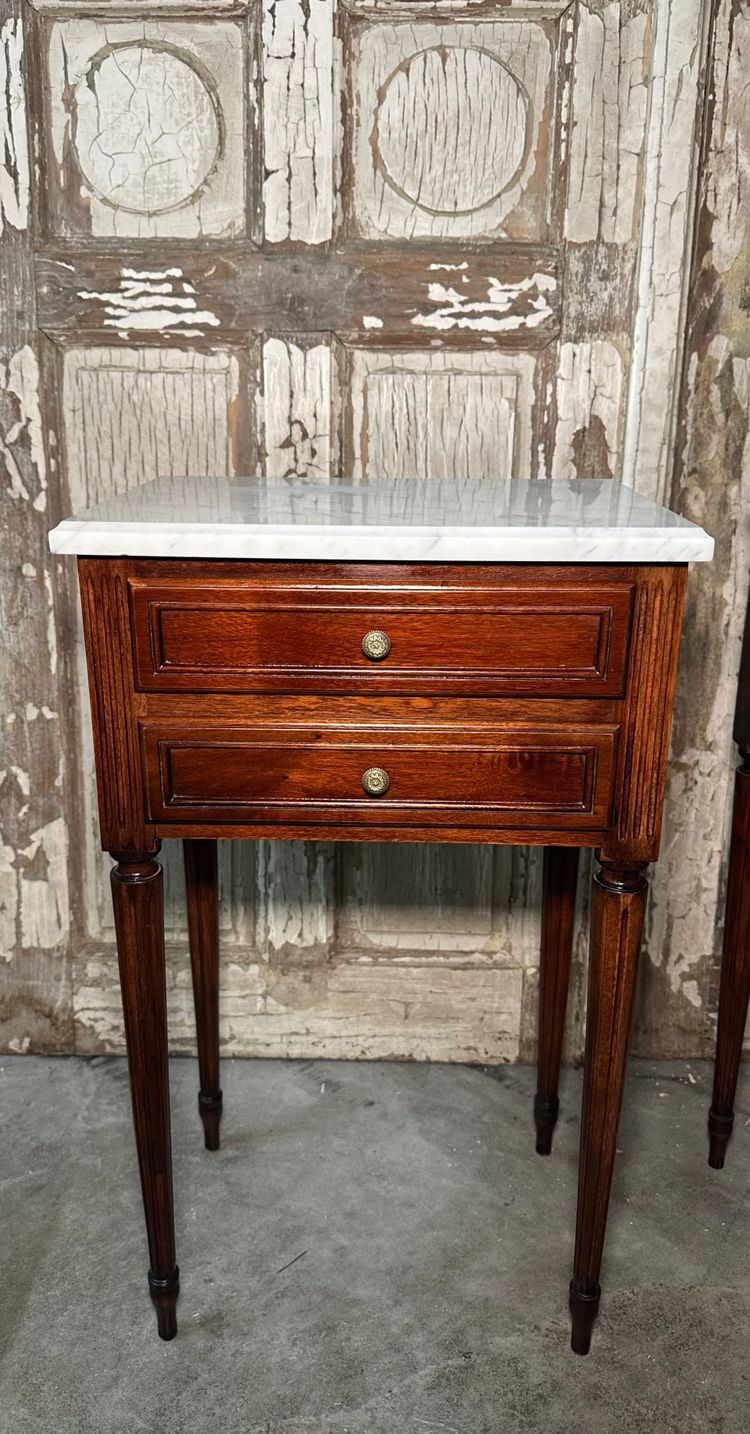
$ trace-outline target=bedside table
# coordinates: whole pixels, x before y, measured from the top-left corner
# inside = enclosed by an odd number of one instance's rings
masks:
[[[612,481],[318,483],[196,478],[160,480],[60,524],[50,536],[52,551],[78,554],[94,731],[102,845],[115,858],[112,883],[134,1119],[150,1255],[149,1283],[162,1339],[175,1336],[178,1286],[173,1217],[160,841],[180,837],[184,841],[200,1074],[199,1106],[209,1149],[219,1145],[217,838],[260,838],[544,844],[545,856],[538,1085],[535,1107],[538,1151],[548,1153],[554,1128],[573,923],[578,847],[597,847],[600,865],[594,880],[576,1246],[570,1296],[574,1351],[587,1353],[600,1295],[599,1278],[647,886],[645,867],[657,857],[687,563],[711,558],[714,543],[702,530]]]

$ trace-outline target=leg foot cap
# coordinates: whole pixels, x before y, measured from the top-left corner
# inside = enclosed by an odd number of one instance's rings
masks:
[[[176,1306],[179,1290],[179,1270],[176,1266],[168,1276],[160,1276],[149,1270],[148,1279],[151,1298],[156,1310],[158,1333],[160,1338],[166,1341],[173,1339],[177,1333]]]
[[[536,1129],[536,1153],[540,1155],[547,1155],[551,1153],[553,1132],[559,1115],[559,1100],[556,1096],[552,1097],[546,1097],[536,1094],[534,1101],[534,1117]]]
[[[599,1308],[601,1289],[597,1285],[593,1290],[583,1291],[577,1289],[573,1279],[570,1285],[570,1308],[572,1319],[571,1350],[580,1355],[587,1355],[590,1349],[592,1330]]]
[[[709,1139],[709,1164],[713,1169],[723,1169],[726,1151],[732,1131],[734,1120],[734,1113],[721,1114],[711,1108],[708,1119]]]
[[[204,1130],[204,1141],[206,1149],[212,1151],[218,1150],[220,1146],[219,1131],[223,1106],[223,1099],[222,1092],[220,1091],[215,1094],[210,1095],[199,1093],[198,1100],[199,1111]]]

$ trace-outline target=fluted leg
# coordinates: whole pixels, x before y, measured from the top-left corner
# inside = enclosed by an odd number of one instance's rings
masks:
[[[134,1125],[150,1256],[149,1287],[157,1315],[158,1331],[162,1339],[171,1340],[177,1332],[176,1303],[179,1290],[179,1272],[176,1264],[173,1206],[163,907],[163,880],[161,866],[151,853],[135,858],[129,854],[111,871],[112,889]]]
[[[736,774],[731,844],[730,849],[718,1016],[718,1023],[712,1104],[708,1119],[710,1144],[709,1164],[716,1169],[722,1168],[734,1120],[734,1104],[745,1028],[750,1000],[750,763],[746,756]]]
[[[534,1109],[537,1154],[550,1154],[553,1134],[559,1112],[558,1090],[572,950],[579,855],[579,848],[547,847],[544,853],[544,867],[539,1002],[538,1069]]]
[[[203,1125],[205,1145],[208,1150],[217,1150],[219,1146],[219,1130],[222,1112],[222,1093],[219,1082],[219,950],[217,842],[213,840],[184,840],[184,852],[191,965],[195,1007],[200,1086],[198,1100],[199,1111]]]
[[[593,881],[586,1040],[574,1273],[570,1289],[573,1351],[587,1354],[601,1294],[599,1280],[624,1080],[632,1008],[648,886],[642,865],[617,865],[603,864]]]

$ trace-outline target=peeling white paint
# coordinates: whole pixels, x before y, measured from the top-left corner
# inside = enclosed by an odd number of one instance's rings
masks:
[[[710,6],[702,0],[655,0],[652,23],[655,28],[644,170],[636,317],[634,322],[621,472],[622,482],[657,500],[668,501],[672,473],[678,392],[690,266],[697,164],[697,129],[700,119],[699,95],[705,61]]]
[[[116,292],[79,291],[78,298],[103,304],[106,315],[104,325],[126,332],[167,331],[186,325],[193,326],[220,327],[220,319],[210,311],[199,309],[193,285],[185,282],[182,270],[172,268],[162,272],[121,269],[120,287]]]
[[[599,340],[591,343],[561,344],[558,372],[557,393],[557,422],[552,470],[552,478],[572,478],[579,476],[575,448],[577,437],[591,430],[592,420],[598,420],[607,450],[610,476],[617,472],[617,466],[622,383],[622,362],[618,349],[609,341]]]
[[[730,362],[733,399],[741,408],[745,424],[744,450],[727,490],[733,500],[728,530],[734,534],[725,580],[716,595],[715,612],[721,614],[721,625],[713,639],[721,661],[712,686],[687,697],[678,690],[678,700],[700,701],[700,730],[709,736],[706,747],[682,749],[670,764],[661,856],[653,874],[645,948],[653,964],[665,972],[671,989],[694,1006],[701,1005],[701,976],[712,967],[718,917],[721,913],[731,821],[736,753],[732,738],[732,724],[750,570],[750,533],[746,519],[750,497],[750,359],[737,356],[725,334],[714,336],[703,359],[692,353],[685,411],[689,418],[700,413],[696,387],[708,388],[710,410],[699,415],[704,429],[715,434],[715,454],[722,452],[726,419],[726,385]],[[711,511],[701,514],[696,490],[691,515],[710,526]],[[688,424],[688,452],[693,438]]]
[[[240,390],[240,367],[237,355],[222,348],[212,352],[166,345],[132,345],[75,348],[66,351],[63,384],[63,409],[70,505],[74,512],[144,482],[144,474],[203,474],[207,477],[235,472],[235,448],[232,429]]]
[[[272,242],[295,240],[317,245],[333,237],[334,146],[337,139],[333,92],[334,50],[333,22],[335,6],[328,0],[263,0],[263,99],[266,122],[264,129],[264,209],[266,238]]]
[[[486,352],[381,351],[363,348],[352,352],[350,399],[353,452],[344,456],[354,479],[385,477],[458,478],[479,477],[508,478],[531,471],[531,423],[535,358],[532,354],[504,352],[496,349]]]
[[[712,253],[715,266],[721,275],[727,273],[737,260],[747,239],[750,219],[750,96],[747,80],[748,56],[750,52],[750,17],[746,9],[738,8],[730,25],[716,26],[716,67],[727,72],[726,97],[713,140],[711,183],[707,196],[708,208],[715,217],[712,232]],[[732,163],[715,162],[724,154],[733,154]]]
[[[28,797],[30,794],[31,786],[29,773],[15,765],[11,765],[10,769],[15,777],[19,787],[23,794]]]
[[[292,843],[262,842],[258,853],[256,901],[258,945],[261,950],[265,949],[267,959],[291,949],[324,953],[332,936],[333,904],[332,900],[333,848],[329,843],[296,842]]]
[[[568,14],[565,24],[566,42],[564,58],[565,77],[563,87],[560,109],[560,148],[559,157],[561,166],[566,162],[568,150],[571,97],[571,87],[570,68],[573,57],[574,47],[574,31],[575,27],[572,9]]]
[[[22,20],[9,17],[0,28],[0,135],[0,236],[6,224],[17,230],[27,229],[30,187],[29,163],[22,67],[23,46],[24,42]]]
[[[86,13],[51,24],[48,54],[51,134],[58,184],[67,201],[60,217],[66,233],[132,239],[231,237],[245,232],[244,36],[242,27],[215,18],[204,26],[179,15],[165,22],[146,8],[139,18],[111,20]]]
[[[317,344],[306,350],[289,341],[273,338],[264,343],[263,358],[262,420],[264,426],[266,455],[265,472],[268,477],[326,477],[331,473],[332,354],[329,344]]]
[[[36,511],[45,512],[47,504],[47,475],[42,423],[39,399],[39,366],[33,349],[27,344],[12,354],[6,365],[0,364],[0,393],[7,393],[14,402],[18,416],[0,437],[0,449],[9,479],[9,491],[14,498],[23,501],[30,501]],[[33,497],[21,473],[22,465],[27,481],[32,470],[37,486]]]
[[[458,329],[497,333],[537,328],[554,317],[554,311],[545,295],[556,293],[557,281],[553,275],[537,272],[515,284],[502,284],[497,278],[488,278],[487,299],[473,300],[464,293],[436,282],[428,283],[428,298],[437,307],[429,313],[417,313],[410,321],[415,327],[448,331]]]
[[[620,0],[611,0],[600,12],[584,4],[579,5],[573,88],[569,196],[565,227],[566,236],[575,243],[599,239],[622,244],[632,237],[648,105],[648,87],[644,69],[646,61],[648,18],[641,12],[623,24]]]
[[[502,20],[477,15],[471,25],[460,24],[446,14],[426,15],[421,5],[419,19],[411,9],[407,24],[392,23],[392,14],[383,14],[379,24],[352,28],[350,48],[351,76],[357,99],[353,115],[353,219],[358,232],[369,239],[454,238],[488,236],[520,241],[545,238],[546,198],[544,186],[531,183],[537,169],[549,164],[548,126],[542,126],[552,69],[552,45],[535,12],[512,18],[504,5]]]
[[[372,315],[364,315],[362,321],[363,327],[366,329],[381,329],[384,327],[382,319]]]
[[[18,877],[15,865],[15,853],[13,847],[0,840],[0,960],[9,963],[15,955],[17,943],[18,890]]]
[[[68,835],[65,820],[59,816],[33,833],[29,844],[22,853],[29,865],[21,871],[20,886],[21,924],[21,939],[23,947],[37,949],[52,949],[68,938],[70,925],[67,876],[68,862]],[[38,877],[26,874],[34,863],[41,860],[45,875]]]
[[[44,584],[47,603],[47,620],[46,631],[51,673],[54,677],[57,671],[58,658],[57,635],[55,613],[54,593],[50,571],[46,570],[44,574]]]

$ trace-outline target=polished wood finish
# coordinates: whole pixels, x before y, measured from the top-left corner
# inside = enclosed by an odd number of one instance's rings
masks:
[[[648,884],[641,865],[603,865],[594,876],[591,921],[585,1059],[579,1170],[579,1188],[573,1277],[570,1289],[573,1351],[588,1354],[593,1323],[598,1310],[601,1291],[599,1281],[625,1073],[628,1042],[640,947],[642,938]]]
[[[294,722],[294,699],[288,699],[275,723],[259,728],[197,726],[188,720],[179,725],[142,724],[148,809],[152,820],[234,820],[319,822],[374,819],[383,827],[403,822],[456,823],[469,813],[473,827],[501,828],[508,813],[516,826],[605,830],[610,812],[616,728],[559,726],[549,731],[430,726],[429,722],[394,728],[329,728]],[[384,767],[391,781],[383,796],[373,797],[363,789],[362,774],[371,767]]]
[[[83,558],[80,567],[103,841],[120,859],[114,882],[131,1077],[152,1263],[151,1284],[164,1337],[174,1332],[175,1267],[169,1165],[161,879],[152,857],[161,836],[184,838],[200,1060],[201,1106],[207,1145],[218,1143],[218,941],[214,842],[219,837],[535,843],[547,846],[537,1121],[538,1149],[548,1148],[554,1123],[575,895],[575,847],[598,846],[604,865],[595,883],[577,1241],[572,1296],[574,1349],[586,1352],[595,1310],[646,885],[642,867],[657,856],[686,567],[674,566],[318,564]],[[361,641],[368,630],[385,631],[392,646],[377,662],[366,657]],[[363,790],[363,774],[372,767],[388,773],[378,797]]]
[[[217,843],[210,840],[185,840],[183,844],[191,967],[194,996],[200,1086],[198,1100],[199,1113],[203,1124],[206,1149],[213,1151],[219,1149],[219,1130],[222,1112],[222,1095],[219,1070],[219,936]]]
[[[551,1153],[552,1138],[559,1112],[558,1091],[573,940],[579,856],[578,848],[546,847],[544,854],[541,955],[540,960],[538,1060],[537,1065],[537,1090],[534,1102],[537,1153],[544,1155]]]
[[[488,583],[462,582],[453,570],[427,568],[419,582],[399,580],[399,567],[385,581],[331,580],[320,564],[301,564],[293,580],[281,584],[272,566],[257,564],[254,577],[197,583],[193,578],[130,580],[138,687],[147,690],[298,692],[329,690],[462,692],[575,695],[620,695],[623,687],[633,586],[629,583],[502,584],[494,573]],[[375,662],[363,652],[363,638],[371,629],[385,631],[392,646]]]
[[[134,696],[135,681],[132,662],[132,644],[128,641],[129,621],[126,568],[123,563],[113,560],[106,562],[79,562],[79,579],[85,640],[97,781],[101,843],[105,850],[136,854],[153,848],[155,837],[146,825],[139,758],[139,747]]]
[[[667,764],[685,591],[685,571],[671,566],[648,570],[637,585],[632,622],[629,676],[622,714],[622,736],[615,787],[615,808],[611,834],[602,845],[602,860],[648,862],[658,856],[667,773]]]
[[[161,865],[148,853],[135,857],[112,853],[117,859],[111,878],[134,1125],[150,1258],[148,1282],[157,1317],[159,1337],[168,1341],[177,1333],[176,1305],[179,1288],[179,1272],[176,1264],[173,1207],[163,907],[163,881]]]

